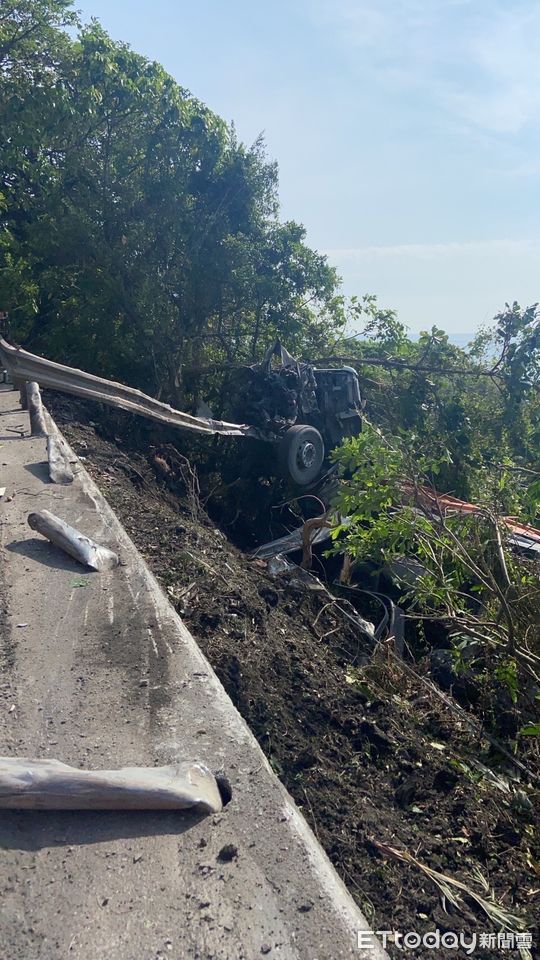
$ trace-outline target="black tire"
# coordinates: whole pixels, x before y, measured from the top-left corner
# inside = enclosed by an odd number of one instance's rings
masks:
[[[297,485],[304,486],[310,484],[317,478],[323,465],[325,454],[324,441],[319,431],[315,427],[297,424],[287,430],[280,443],[279,454],[281,463],[286,473]]]

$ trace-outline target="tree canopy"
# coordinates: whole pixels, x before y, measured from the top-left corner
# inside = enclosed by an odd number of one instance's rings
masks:
[[[196,391],[217,399],[222,393],[223,375],[200,379],[200,371],[258,360],[268,343],[279,336],[293,353],[316,359],[343,356],[358,367],[368,400],[368,415],[385,428],[445,449],[440,473],[445,484],[463,495],[473,495],[486,464],[516,459],[530,465],[540,448],[540,327],[536,305],[523,310],[516,303],[503,309],[492,329],[480,333],[468,351],[460,350],[437,325],[413,341],[392,311],[380,309],[374,296],[344,300],[335,269],[306,243],[304,227],[279,220],[277,164],[268,161],[260,138],[250,149],[238,141],[235,131],[169,76],[162,67],[110,38],[96,20],[82,26],[69,0],[4,0],[0,17],[0,121],[3,133],[0,196],[0,309],[9,311],[12,336],[30,349],[109,377],[115,377],[176,403],[188,402]]]
[[[182,368],[206,357],[226,361],[255,359],[267,337],[284,335],[296,350],[315,344],[327,328],[342,322],[336,272],[306,244],[303,226],[278,222],[277,167],[266,160],[261,140],[248,149],[237,140],[234,130],[176,83],[161,67],[111,39],[97,22],[81,27],[66,0],[6,0],[0,22],[1,120],[3,133],[1,202],[2,308],[9,310],[14,334],[29,347],[108,376],[116,376],[177,401],[183,385]]]

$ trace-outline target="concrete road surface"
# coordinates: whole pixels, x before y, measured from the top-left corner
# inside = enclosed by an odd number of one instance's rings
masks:
[[[28,415],[19,409],[18,394],[7,388],[0,393],[0,485],[7,488],[0,505],[1,529],[0,578],[0,755],[56,758],[81,768],[164,764],[179,759],[202,759],[213,771],[224,770],[232,782],[233,798],[221,814],[202,819],[180,813],[42,812],[0,811],[0,957],[5,960],[158,960],[165,958],[253,960],[257,957],[326,960],[351,957],[378,960],[386,955],[374,940],[373,949],[358,950],[358,932],[369,928],[289,796],[273,774],[266,759],[196,645],[80,462],[75,463],[76,479],[72,486],[55,486],[48,481],[45,440],[28,438]],[[27,513],[45,508],[119,553],[122,566],[102,574],[84,569],[27,527]]]

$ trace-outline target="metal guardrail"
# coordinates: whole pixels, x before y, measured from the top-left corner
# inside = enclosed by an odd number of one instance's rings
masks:
[[[41,387],[46,387],[80,397],[97,401],[181,429],[209,435],[219,434],[233,436],[259,437],[259,431],[253,426],[194,416],[177,410],[135,389],[32,354],[21,348],[15,347],[0,337],[0,365],[8,369],[12,380],[27,381],[37,381]]]

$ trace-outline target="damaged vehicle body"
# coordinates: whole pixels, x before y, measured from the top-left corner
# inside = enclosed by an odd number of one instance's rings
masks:
[[[319,479],[330,451],[346,437],[357,435],[362,426],[361,412],[363,404],[360,392],[358,374],[352,367],[320,368],[311,363],[295,360],[278,341],[268,348],[262,362],[237,371],[232,383],[232,403],[230,413],[233,418],[244,419],[260,431],[261,438],[276,445],[280,470],[298,486],[309,486]]]

